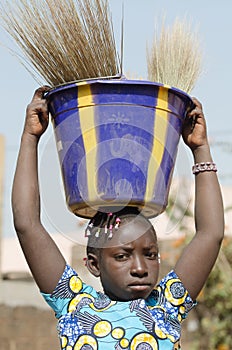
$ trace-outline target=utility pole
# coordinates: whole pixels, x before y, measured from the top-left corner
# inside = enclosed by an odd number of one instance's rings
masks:
[[[4,136],[2,135],[0,135],[0,257],[2,254],[2,240],[3,234],[2,230],[3,224],[3,185],[4,167],[4,161],[5,149]],[[2,288],[1,283],[2,285],[2,273],[1,262],[0,264],[0,304],[2,301],[2,293],[1,295]]]

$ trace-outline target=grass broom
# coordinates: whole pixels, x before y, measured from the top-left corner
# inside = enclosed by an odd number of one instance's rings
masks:
[[[165,20],[163,19],[160,32],[156,26],[153,42],[149,48],[147,45],[147,57],[148,79],[152,81],[169,85],[180,89],[185,92],[190,93],[194,87],[196,82],[200,75],[202,67],[202,55],[197,32],[192,30],[191,25],[185,20],[176,19],[172,27],[167,27],[165,24]]]
[[[3,27],[14,40],[22,50],[24,60],[20,59],[29,72],[35,77],[39,74],[50,86],[55,86],[77,80],[82,80],[92,78],[114,76],[120,72],[117,52],[115,42],[111,15],[109,9],[108,0],[20,0],[6,1],[1,1],[0,10],[1,10],[0,17]]]

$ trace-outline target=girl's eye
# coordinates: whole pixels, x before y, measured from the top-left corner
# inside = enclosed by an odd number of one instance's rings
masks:
[[[147,257],[153,260],[158,260],[159,254],[156,252],[149,252],[145,255],[147,255]]]
[[[125,253],[121,253],[123,254],[119,254],[115,256],[115,259],[118,261],[124,261],[128,259],[129,255]]]

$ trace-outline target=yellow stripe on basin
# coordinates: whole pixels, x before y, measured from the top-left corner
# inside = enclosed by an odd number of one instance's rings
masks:
[[[165,149],[166,137],[167,130],[168,124],[168,87],[159,87],[158,97],[157,100],[157,104],[155,108],[155,120],[153,134],[154,132],[154,138],[152,150],[148,167],[146,191],[144,201],[145,199],[145,203],[152,201],[154,201],[154,188],[158,171],[160,167]]]
[[[97,196],[96,171],[97,139],[96,135],[96,131],[94,117],[94,104],[93,97],[91,92],[90,85],[82,83],[78,88],[78,105],[81,129],[85,151],[86,161],[87,184],[88,188],[88,201],[95,201]]]

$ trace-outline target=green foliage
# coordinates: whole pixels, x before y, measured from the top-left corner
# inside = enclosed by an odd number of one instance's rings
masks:
[[[226,237],[224,240],[218,259],[214,267],[198,300],[198,305],[196,309],[196,314],[198,325],[198,329],[193,338],[194,338],[190,345],[188,346],[189,350],[228,350],[232,349],[232,299],[231,295],[232,291],[232,238]],[[186,235],[183,240],[178,239],[179,244],[175,246],[182,249],[188,242],[192,235],[191,229],[188,225],[187,218],[192,217],[193,219],[193,212],[184,206],[183,200],[176,199],[176,193],[171,193],[169,200],[169,205],[166,211],[169,216],[169,219],[178,226],[179,231],[184,233]],[[230,211],[232,206],[228,206],[224,211]],[[185,191],[186,187],[182,189]]]
[[[201,313],[202,315],[199,320],[204,337],[208,338],[208,350],[217,349],[232,349],[231,324],[232,326],[232,300],[231,296],[232,286],[232,239],[226,238],[221,251],[217,262],[209,277],[202,294],[199,303],[198,308],[202,308]]]

